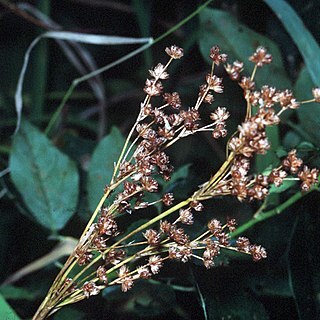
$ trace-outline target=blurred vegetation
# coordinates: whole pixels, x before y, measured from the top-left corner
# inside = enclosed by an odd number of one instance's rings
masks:
[[[101,192],[119,149],[134,120],[144,96],[142,89],[150,68],[163,60],[165,47],[175,43],[186,50],[184,57],[173,65],[165,90],[180,92],[184,107],[192,105],[196,99],[198,88],[209,68],[208,53],[211,46],[216,44],[233,59],[244,61],[248,75],[251,70],[247,58],[258,45],[265,45],[274,57],[274,64],[257,75],[258,85],[269,84],[281,89],[291,88],[298,99],[310,99],[312,87],[320,86],[320,36],[320,1],[287,1],[293,10],[280,13],[282,1],[254,1],[216,0],[185,24],[138,55],[77,86],[59,113],[55,113],[73,80],[115,61],[142,45],[117,45],[109,46],[68,43],[73,55],[65,55],[66,44],[52,39],[42,39],[31,54],[23,89],[22,126],[14,137],[17,120],[14,96],[25,53],[31,42],[44,31],[59,30],[93,34],[156,39],[194,12],[204,2],[180,0],[172,1],[138,0],[128,1],[78,0],[49,1],[45,0],[20,2],[0,0],[0,85],[0,195],[1,199],[0,248],[0,283],[25,266],[33,263],[24,275],[0,287],[0,319],[27,319],[32,316],[70,250],[68,237],[79,237]],[[53,319],[192,319],[193,315],[205,319],[318,319],[320,306],[319,193],[315,191],[304,196],[281,213],[246,230],[246,235],[268,249],[268,260],[255,264],[240,255],[232,256],[226,254],[212,271],[191,263],[169,263],[155,280],[138,283],[127,295],[111,287],[101,295],[58,312]],[[296,148],[308,165],[320,167],[320,106],[314,104],[284,115],[281,127],[269,133],[274,148],[255,165],[261,172],[271,164],[276,165],[284,151]],[[169,153],[175,169],[182,167],[171,184],[162,188],[176,190],[175,197],[183,200],[223,162],[227,138],[215,142],[204,134],[174,146]],[[235,217],[240,226],[251,218],[262,203],[240,203],[233,198],[208,201],[198,224],[214,217],[225,220],[226,216]],[[246,112],[241,90],[225,78],[225,94],[206,110],[208,116],[217,105],[228,106],[231,116],[228,126],[229,133],[234,131]],[[297,185],[270,198],[267,207],[272,209],[299,191]],[[56,114],[51,130],[45,129]],[[219,68],[218,76],[225,76],[224,69]],[[123,225],[138,218],[130,216]],[[148,211],[142,213],[141,218],[148,218]],[[298,16],[303,24],[295,23]]]

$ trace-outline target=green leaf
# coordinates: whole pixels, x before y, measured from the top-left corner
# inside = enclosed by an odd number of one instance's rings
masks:
[[[286,133],[283,139],[283,146],[288,150],[290,150],[296,148],[297,146],[301,141],[301,136],[297,133],[296,132],[291,130]]]
[[[235,17],[229,13],[219,10],[207,8],[200,13],[200,35],[199,44],[202,55],[208,62],[212,62],[209,58],[210,49],[213,45],[218,44],[222,51],[228,54],[228,60],[231,61],[237,60],[246,62],[259,45],[266,47],[273,57],[273,63],[258,69],[255,81],[259,86],[266,84],[278,87],[279,89],[289,87],[290,83],[282,63],[281,54],[276,44],[269,39],[255,32],[237,21]],[[255,65],[249,61],[245,66],[245,70],[250,73]]]
[[[53,231],[57,231],[63,228],[74,213],[76,209],[78,198],[79,178],[77,169],[75,165],[67,156],[62,153],[36,128],[26,121],[23,121],[19,133],[15,135],[12,148],[9,165],[12,179],[16,187],[21,194],[26,205],[37,222],[43,226]]]
[[[293,180],[287,180],[285,179],[282,184],[281,186],[277,187],[274,185],[272,185],[269,191],[270,194],[277,193],[281,193],[287,190],[293,186],[297,184],[297,181]]]
[[[21,319],[19,317],[6,301],[0,293],[0,319],[13,320],[17,320]]]
[[[320,107],[319,103],[310,103],[301,106],[297,111],[298,117],[300,121],[299,127],[311,137],[313,142],[317,145],[319,145],[320,134],[320,130],[316,130],[316,128],[320,128]],[[307,69],[303,68],[300,74],[298,79],[295,84],[294,89],[294,94],[298,100],[308,100],[312,98],[311,89],[314,85],[310,76]]]
[[[90,211],[95,209],[103,194],[103,191],[106,184],[110,183],[114,168],[114,164],[118,159],[125,141],[120,131],[115,127],[113,127],[110,133],[103,139],[99,143],[93,153],[91,161],[89,167],[87,188],[88,196],[88,200]]]
[[[319,219],[314,214],[313,209],[310,213],[307,208],[303,208],[297,216],[294,232],[290,242],[289,255],[289,274],[290,286],[294,296],[300,319],[319,319],[319,300],[320,288],[319,284],[320,252],[318,242],[318,231],[320,226]]]
[[[320,62],[319,58],[320,54],[320,48],[316,41],[312,35],[305,26],[300,18],[290,5],[286,1],[282,0],[265,0],[266,4],[273,10],[287,31],[298,48],[300,52],[303,57],[308,70],[310,74],[314,84],[318,86],[320,85]]]
[[[31,301],[35,299],[38,295],[38,292],[31,291],[30,289],[22,288],[9,285],[5,286],[3,286],[0,288],[0,292],[2,296],[6,299],[16,300],[20,300],[21,299]]]

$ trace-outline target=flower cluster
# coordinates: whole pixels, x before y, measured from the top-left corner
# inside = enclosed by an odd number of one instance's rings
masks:
[[[283,181],[289,174],[297,176],[302,182],[301,187],[303,191],[307,191],[318,182],[318,175],[319,171],[316,169],[310,169],[306,166],[302,167],[303,160],[297,158],[295,150],[290,151],[287,156],[277,168],[272,170],[269,174],[259,174],[255,175],[249,174],[252,160],[256,154],[264,154],[270,149],[270,145],[266,131],[267,127],[279,124],[281,113],[288,109],[295,109],[299,107],[301,103],[297,101],[290,90],[277,90],[276,88],[265,85],[259,90],[256,90],[254,79],[256,68],[271,63],[272,57],[265,48],[259,47],[256,51],[249,59],[255,64],[255,68],[251,77],[241,76],[244,69],[244,62],[236,61],[232,64],[226,64],[225,69],[232,80],[237,81],[239,85],[243,90],[244,96],[247,102],[247,114],[243,123],[238,126],[238,132],[229,140],[228,145],[230,153],[228,160],[230,169],[225,171],[219,176],[219,181],[207,184],[207,188],[201,191],[202,198],[218,195],[234,195],[241,201],[245,199],[251,200],[255,199],[262,200],[268,195],[270,187],[273,183],[277,188],[281,185]],[[214,120],[218,119],[220,114],[222,119],[226,118],[230,115],[223,109],[217,108],[211,117]],[[314,97],[311,101],[319,101],[319,88],[315,88],[312,92]],[[251,112],[254,107],[256,112]]]
[[[66,304],[73,303],[97,294],[107,286],[118,285],[125,293],[132,288],[136,280],[149,278],[159,273],[166,260],[176,260],[184,263],[196,259],[201,261],[207,269],[213,267],[217,256],[225,249],[251,255],[253,260],[257,261],[267,257],[266,251],[262,246],[253,244],[245,237],[233,238],[232,234],[236,229],[236,220],[228,218],[224,225],[216,219],[211,219],[207,225],[207,230],[194,237],[187,233],[184,226],[194,224],[196,214],[204,210],[204,201],[219,196],[232,195],[241,200],[263,200],[268,194],[271,185],[280,186],[290,174],[301,180],[301,189],[307,191],[318,182],[318,169],[309,169],[297,155],[296,150],[290,151],[277,167],[266,173],[251,174],[251,162],[257,154],[265,154],[270,147],[266,131],[267,127],[279,124],[281,113],[288,109],[297,109],[303,102],[298,102],[290,90],[280,90],[266,85],[257,90],[254,79],[257,69],[272,62],[272,56],[262,46],[248,59],[255,64],[251,77],[243,76],[244,62],[236,61],[231,64],[227,63],[227,55],[220,52],[220,48],[216,45],[209,51],[212,64],[211,72],[205,76],[205,83],[200,86],[196,102],[193,106],[184,106],[178,92],[164,92],[164,86],[162,82],[169,78],[168,68],[172,61],[183,57],[183,49],[174,45],[164,50],[170,58],[166,64],[159,63],[149,71],[150,78],[146,80],[144,90],[146,94],[136,121],[129,134],[117,163],[110,183],[105,187],[103,196],[75,249],[58,276],[47,296],[45,307],[54,312]],[[165,150],[179,140],[196,133],[207,131],[216,139],[227,136],[226,121],[230,116],[226,107],[218,106],[210,113],[210,123],[202,126],[200,106],[214,103],[214,95],[223,93],[223,79],[214,74],[214,67],[225,63],[225,70],[232,80],[237,81],[243,92],[248,107],[244,120],[228,141],[226,159],[217,172],[186,200],[174,205],[174,197],[172,193],[165,193],[153,202],[147,202],[145,194],[159,192],[160,176],[165,181],[169,180],[174,169]],[[116,219],[120,216],[151,206],[157,203],[161,203],[169,208],[125,235],[121,234]],[[310,101],[320,102],[320,88],[315,88],[312,92],[314,98]],[[71,270],[77,263],[81,270],[74,278],[70,277]],[[104,201],[117,189],[114,199],[108,206],[104,207]],[[142,231],[143,240],[135,243],[132,237]],[[177,215],[175,219],[163,219],[173,213]],[[158,231],[150,227],[156,223],[160,223]],[[162,103],[156,103],[160,98]]]

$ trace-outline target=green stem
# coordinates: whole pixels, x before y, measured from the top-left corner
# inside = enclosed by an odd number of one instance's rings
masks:
[[[141,231],[142,231],[171,214],[172,213],[189,204],[193,199],[189,198],[189,199],[182,201],[174,206],[165,211],[164,212],[145,223],[140,226],[123,237],[108,248],[103,254],[105,254],[134,235]],[[100,260],[102,256],[102,254],[100,254],[82,269],[73,279],[74,280],[80,277],[89,268]]]
[[[54,113],[49,122],[44,132],[47,135],[49,135],[51,131],[61,112],[65,104],[71,95],[77,84],[77,79],[73,81],[73,82],[64,96],[60,104],[57,109]]]
[[[234,238],[251,228],[258,223],[259,223],[270,218],[282,213],[285,210],[303,197],[310,192],[316,190],[314,189],[313,189],[308,192],[303,193],[299,191],[299,192],[296,193],[286,201],[275,208],[268,211],[263,211],[256,215],[250,220],[239,227],[231,234],[231,237]]]
[[[47,71],[48,49],[48,43],[45,38],[41,43],[39,43],[38,47],[34,49],[33,63],[31,96],[32,106],[31,111],[32,115],[36,118],[41,118],[43,114],[43,110],[45,103],[45,99],[47,79]],[[50,1],[46,0],[37,0],[37,9],[47,16],[51,15],[50,14]],[[39,36],[41,32],[37,31],[37,36]]]

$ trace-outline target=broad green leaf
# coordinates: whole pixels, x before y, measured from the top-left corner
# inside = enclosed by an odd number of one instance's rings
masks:
[[[245,72],[249,73],[253,70],[254,64],[248,61],[248,57],[251,56],[258,46],[262,46],[266,47],[273,57],[273,61],[270,65],[266,65],[262,68],[258,68],[255,81],[259,86],[266,84],[282,89],[289,87],[290,83],[282,63],[281,54],[277,46],[274,42],[262,35],[250,29],[237,21],[236,17],[224,11],[207,8],[200,13],[200,35],[199,44],[201,52],[208,62],[212,62],[209,57],[210,48],[214,45],[218,45],[224,53],[228,54],[228,61],[238,60],[245,62]]]
[[[18,315],[16,313],[6,301],[0,293],[0,319],[14,320],[18,320],[20,319]]]
[[[102,196],[105,185],[109,184],[114,170],[114,165],[117,161],[120,154],[125,141],[122,135],[119,130],[115,127],[113,127],[110,133],[103,139],[99,143],[93,153],[91,161],[89,167],[87,188],[88,198],[88,202],[90,210],[94,210],[96,207]]]
[[[289,270],[289,276],[290,286],[294,296],[299,316],[299,319],[319,319],[319,302],[320,286],[319,275],[320,261],[319,256],[320,252],[318,242],[318,232],[320,225],[318,217],[315,217],[312,207],[308,210],[305,206],[298,214],[297,216],[293,234],[290,240],[290,246],[288,254]]]
[[[67,156],[62,153],[36,128],[26,121],[23,121],[19,133],[15,135],[13,143],[9,166],[12,180],[20,193],[26,205],[37,222],[43,226],[53,231],[59,230],[63,228],[74,213],[76,209],[78,198],[79,178],[77,169],[75,165]]]
[[[296,148],[297,146],[301,141],[301,137],[299,134],[292,130],[289,130],[285,135],[283,139],[283,147],[289,150]]]
[[[320,134],[320,103],[309,103],[305,105],[301,105],[297,111],[298,117],[300,121],[299,126],[302,130],[307,133],[315,144],[319,146]],[[312,99],[312,95],[311,90],[313,87],[313,83],[309,73],[307,69],[303,68],[300,74],[298,79],[295,84],[294,89],[294,93],[296,97],[299,101]]]
[[[320,85],[320,62],[319,58],[320,54],[320,48],[318,44],[312,35],[306,27],[300,18],[290,5],[286,1],[282,0],[264,0],[267,5],[273,10],[287,31],[298,48],[300,52],[304,59],[306,66],[314,84],[318,86]]]

